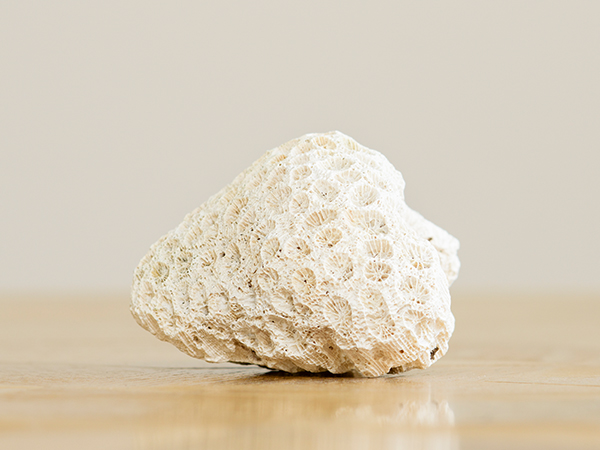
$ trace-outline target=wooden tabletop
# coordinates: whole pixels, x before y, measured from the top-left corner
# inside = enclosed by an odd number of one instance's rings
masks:
[[[128,296],[4,296],[0,301],[0,449],[372,449],[600,449],[600,297],[588,296],[453,296],[456,329],[447,355],[429,369],[372,379],[343,376],[291,375],[250,366],[213,365],[192,359],[140,329],[128,313]]]

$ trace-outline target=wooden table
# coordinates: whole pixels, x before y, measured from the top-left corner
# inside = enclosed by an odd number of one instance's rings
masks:
[[[373,379],[336,376],[288,375],[250,366],[210,365],[187,357],[168,344],[162,343],[137,326],[128,312],[128,296],[31,297],[5,296],[0,301],[0,449],[306,449],[529,449],[600,449],[600,298],[592,296],[564,297],[540,296],[454,296],[453,307],[458,324],[447,355],[429,369]]]

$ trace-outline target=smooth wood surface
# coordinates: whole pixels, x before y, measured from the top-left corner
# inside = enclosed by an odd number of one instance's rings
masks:
[[[29,297],[5,296],[0,302],[0,449],[322,449],[530,449],[600,449],[600,297],[505,296],[453,297],[453,308],[458,323],[447,355],[429,369],[373,379],[316,375],[289,375],[249,366],[211,365],[190,358],[139,328],[129,314],[127,296],[67,297]]]

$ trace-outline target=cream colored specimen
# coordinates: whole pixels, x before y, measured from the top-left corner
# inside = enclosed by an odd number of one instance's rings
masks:
[[[187,354],[210,361],[248,363],[291,372],[304,371],[342,373],[354,370],[367,377],[428,366],[445,354],[454,325],[448,288],[459,272],[458,240],[405,205],[403,177],[382,154],[365,147],[338,131],[322,134],[308,134],[267,152],[233,182],[188,215],[180,225],[155,243],[136,269],[133,284],[131,310],[138,323],[160,339],[168,341]]]

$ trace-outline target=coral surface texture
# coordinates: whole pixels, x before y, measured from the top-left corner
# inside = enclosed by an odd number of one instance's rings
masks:
[[[226,187],[188,215],[181,224],[154,244],[134,272],[131,312],[139,324],[160,339],[168,341],[187,354],[209,361],[247,363],[290,372],[301,371],[343,373],[353,371],[369,377],[429,366],[446,353],[454,326],[449,289],[459,270],[458,240],[408,207],[404,200],[404,181],[401,175],[381,153],[364,147],[340,132],[309,134],[270,150]]]

